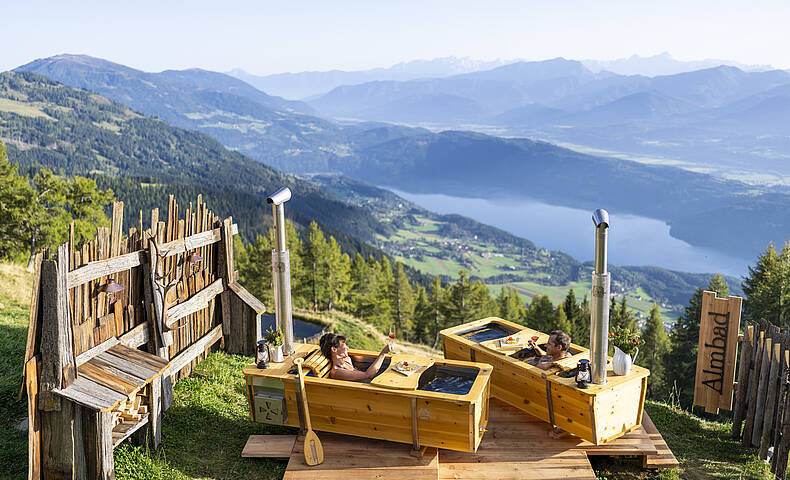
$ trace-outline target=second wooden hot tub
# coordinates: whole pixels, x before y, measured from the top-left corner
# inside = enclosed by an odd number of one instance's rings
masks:
[[[526,340],[535,335],[539,336],[538,345],[545,344],[549,335],[500,318],[492,317],[441,330],[445,357],[449,359],[484,362],[494,367],[491,382],[491,395],[538,418],[597,445],[619,437],[641,425],[642,415],[649,371],[635,364],[627,376],[614,375],[610,364],[607,368],[607,383],[602,385],[591,384],[585,389],[579,388],[573,376],[573,370],[581,358],[589,358],[589,350],[576,344],[569,346],[572,356],[558,362],[549,370],[542,370],[519,358],[526,345]],[[500,338],[513,337],[520,341],[520,345],[501,345]]]

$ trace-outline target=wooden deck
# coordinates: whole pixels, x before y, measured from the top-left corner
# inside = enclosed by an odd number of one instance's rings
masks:
[[[321,466],[309,467],[305,464],[302,448],[303,437],[280,436],[276,440],[276,454],[271,450],[267,456],[265,450],[275,447],[258,436],[251,436],[243,456],[266,456],[286,458],[290,457],[284,480],[316,479],[339,474],[355,479],[403,480],[407,479],[490,479],[503,480],[520,478],[595,479],[595,474],[588,459],[588,455],[603,455],[616,456],[633,455],[642,456],[644,468],[669,468],[677,465],[677,461],[645,412],[642,426],[605,445],[596,446],[570,435],[563,438],[556,438],[549,425],[498,400],[491,399],[488,429],[476,454],[429,448],[421,459],[410,455],[411,445],[318,432],[325,454],[325,461]]]

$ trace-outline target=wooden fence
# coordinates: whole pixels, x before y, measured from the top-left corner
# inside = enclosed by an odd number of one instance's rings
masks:
[[[142,211],[136,224],[123,236],[123,203],[114,203],[111,228],[99,228],[95,238],[76,249],[72,225],[67,243],[59,247],[51,260],[49,251],[37,255],[23,374],[23,388],[27,391],[29,422],[29,478],[114,478],[112,448],[144,425],[147,439],[154,447],[160,442],[161,414],[172,403],[172,384],[189,373],[219,339],[230,353],[253,355],[260,333],[260,315],[265,307],[238,283],[233,258],[233,235],[238,231],[230,218],[219,220],[200,198],[180,216],[179,208],[171,195],[166,221],[159,221],[158,209],[150,212],[150,227],[144,230]]]
[[[781,332],[778,327],[766,321],[746,324],[741,348],[733,417],[732,436],[741,439],[743,446],[759,448],[759,457],[764,460],[768,459],[771,449],[771,470],[777,478],[784,479],[790,450],[790,405],[788,375],[790,375],[790,332]]]

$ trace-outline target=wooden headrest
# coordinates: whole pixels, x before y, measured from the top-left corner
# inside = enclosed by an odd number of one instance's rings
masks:
[[[331,361],[325,356],[324,356],[320,349],[316,349],[306,357],[303,366],[311,370],[314,376],[320,378],[327,377],[331,368]]]

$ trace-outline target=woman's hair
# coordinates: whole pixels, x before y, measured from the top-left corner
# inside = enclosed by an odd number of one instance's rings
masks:
[[[340,342],[346,340],[346,337],[332,333],[326,333],[319,339],[319,344],[321,351],[328,359],[332,360],[332,347],[339,347]]]

